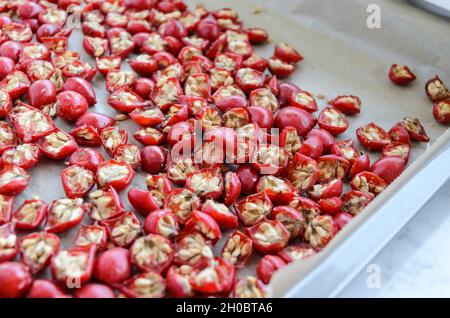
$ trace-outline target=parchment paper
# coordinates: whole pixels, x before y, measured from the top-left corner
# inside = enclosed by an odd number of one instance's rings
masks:
[[[362,111],[360,115],[350,118],[350,129],[339,138],[355,138],[355,128],[372,121],[387,129],[406,116],[419,118],[433,141],[445,131],[446,127],[436,124],[432,116],[432,105],[424,93],[425,82],[436,74],[449,84],[449,61],[450,53],[449,22],[417,9],[403,1],[373,0],[368,1],[362,0],[265,0],[213,0],[207,1],[187,1],[190,5],[201,2],[209,9],[231,7],[237,10],[246,27],[257,26],[267,28],[273,42],[258,49],[258,53],[269,58],[273,51],[273,44],[283,40],[296,48],[306,57],[290,80],[305,90],[331,98],[343,94],[356,94],[362,99]],[[23,200],[37,194],[48,202],[64,196],[59,175],[65,163],[42,159],[38,167],[30,171],[32,178],[26,191],[15,199],[15,207],[19,206]],[[408,64],[419,78],[412,86],[403,88],[392,85],[387,76],[388,67],[393,63]],[[273,296],[281,296],[294,283],[303,266],[301,262],[278,274],[272,283],[276,287]],[[108,106],[104,78],[97,73],[93,83],[97,96],[97,104],[89,110],[115,116],[116,112]],[[370,2],[378,4],[381,9],[382,29],[370,29],[366,28],[367,6]],[[69,43],[69,49],[80,52],[82,59],[94,65],[94,60],[83,51],[81,30],[74,30]],[[129,142],[136,143],[131,135],[138,128],[130,119],[118,124],[129,132]],[[411,163],[426,150],[428,144],[414,144],[411,155]],[[62,248],[71,247],[75,229],[63,235]],[[144,187],[144,173],[138,172],[131,186]],[[248,268],[239,274],[253,274],[257,259],[256,255]],[[56,124],[68,132],[72,127],[57,118]],[[131,209],[124,190],[121,196],[126,207]],[[326,99],[318,100],[321,109],[326,105]],[[122,70],[129,69],[128,64],[123,62]],[[47,271],[42,276],[49,276]]]

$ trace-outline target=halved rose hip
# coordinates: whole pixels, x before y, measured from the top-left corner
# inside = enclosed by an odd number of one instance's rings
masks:
[[[108,43],[107,39],[96,37],[84,36],[82,42],[84,49],[90,56],[94,57],[98,57],[102,56],[107,53],[108,49]]]
[[[201,97],[205,98],[209,98],[209,97],[211,93],[211,89],[209,81],[209,76],[206,74],[191,74],[186,80],[184,88],[184,91],[187,96]]]
[[[301,238],[303,235],[304,229],[306,222],[303,214],[298,211],[294,208],[287,206],[277,206],[272,210],[271,218],[278,221],[289,231],[290,235],[290,240],[300,236]]]
[[[296,153],[293,158],[290,162],[286,169],[286,178],[296,187],[298,191],[302,192],[306,191],[314,185],[318,179],[319,175],[319,169],[316,161],[310,158],[299,153]]]
[[[90,216],[94,221],[98,221],[107,219],[112,218],[123,212],[124,208],[121,200],[117,192],[113,187],[110,186],[103,190],[98,190],[90,193],[89,196],[92,205],[91,207]]]
[[[215,67],[209,70],[210,79],[210,83],[212,92],[213,92],[217,91],[220,87],[225,86],[232,85],[234,81],[232,75],[231,77],[231,72],[225,69]]]
[[[217,90],[212,96],[217,108],[223,112],[225,112],[233,108],[247,107],[247,102],[245,94],[242,90],[235,85],[229,85],[227,86],[223,86],[217,89]]]
[[[430,99],[434,102],[442,100],[450,97],[450,93],[449,91],[441,79],[436,75],[435,77],[429,80],[426,84],[425,89],[426,93]]]
[[[281,42],[275,46],[275,49],[274,56],[286,62],[291,63],[296,63],[302,60],[303,60],[303,56],[296,50],[287,44],[283,42]]]
[[[261,88],[264,83],[264,77],[263,73],[251,68],[240,68],[236,73],[235,77],[235,81],[236,85],[242,89],[245,93],[249,93],[256,89]]]
[[[330,150],[330,154],[333,154],[344,158],[350,162],[351,163],[353,163],[360,154],[360,153],[356,148],[352,139],[345,139],[347,140],[338,141],[333,144]]]
[[[193,232],[189,233],[185,233],[176,238],[175,244],[175,248],[174,263],[180,265],[184,265],[186,264],[194,266],[203,261],[210,259],[214,257],[212,249],[210,245],[203,235],[197,232]]]
[[[106,220],[100,221],[101,225],[104,225],[107,229],[110,240],[117,246],[125,247],[130,245],[136,238],[141,232],[142,228],[141,224],[133,212],[125,212],[116,217]]]
[[[193,211],[200,208],[201,204],[200,198],[193,192],[188,189],[174,189],[164,200],[164,207],[172,210],[175,215],[177,220],[180,224],[184,224],[191,215]]]
[[[234,298],[266,298],[266,292],[264,286],[262,282],[256,278],[252,276],[247,276],[237,280],[233,288],[233,294],[232,294]]]
[[[414,118],[405,117],[402,122],[398,123],[407,130],[411,139],[411,140],[419,142],[429,142],[430,140],[425,131],[425,130],[419,120]]]
[[[270,176],[262,176],[259,180],[256,186],[256,190],[259,192],[265,192],[269,197],[272,202],[276,205],[282,204],[286,204],[290,202],[296,193],[296,189],[288,180],[268,175]]]
[[[84,247],[73,247],[69,249],[60,251],[52,257],[51,264],[51,271],[54,279],[64,284],[68,287],[72,287],[82,285],[88,282],[91,278],[94,266],[96,247],[93,243],[92,245]]]
[[[382,192],[387,186],[386,182],[377,175],[371,172],[365,171],[358,174],[352,179],[351,183],[351,187],[356,190],[366,193],[370,193],[376,195]]]
[[[113,155],[119,146],[126,144],[128,140],[128,133],[124,130],[119,128],[119,126],[112,126],[102,129],[100,135],[104,149],[111,155]]]
[[[320,182],[329,181],[336,178],[343,179],[347,174],[350,168],[350,164],[347,160],[342,157],[334,155],[327,155],[320,157],[317,161],[319,171],[319,175],[318,180]]]
[[[305,218],[308,222],[318,215],[322,214],[322,211],[320,209],[320,205],[316,202],[311,199],[301,196],[297,196],[290,202],[289,206],[295,208],[298,212],[302,213]]]
[[[360,213],[370,202],[374,198],[374,194],[368,193],[352,190],[342,196],[343,205],[342,210],[351,214],[356,215]]]
[[[167,79],[156,82],[155,86],[150,96],[150,98],[158,108],[159,107],[162,111],[167,110],[172,104],[177,102],[179,97],[183,92],[179,82],[176,78],[169,78]]]
[[[68,156],[74,152],[77,148],[77,144],[72,136],[60,130],[55,130],[55,131],[45,136],[39,143],[40,149],[45,156],[52,159],[57,160],[62,159]]]
[[[10,97],[9,93],[4,90],[0,89],[0,117],[2,118],[6,116],[10,111],[12,108],[12,101]]]
[[[434,104],[433,111],[433,115],[437,122],[438,122],[445,125],[450,123],[450,98],[447,98],[440,101],[435,102]]]
[[[86,125],[80,125],[75,128],[71,131],[70,130],[70,135],[73,136],[76,141],[78,145],[92,146],[96,147],[102,145],[102,141],[100,136],[98,130],[92,126],[88,125],[84,124]]]
[[[193,211],[190,217],[186,222],[183,230],[188,233],[191,232],[197,232],[203,235],[207,240],[211,241],[213,245],[221,238],[222,234],[219,226],[215,220],[212,217],[205,213],[200,211]]]
[[[137,124],[141,126],[148,127],[146,126],[154,127],[162,123],[164,119],[164,115],[159,108],[155,108],[143,109],[137,108],[129,114],[129,115],[133,121]]]
[[[20,251],[23,263],[30,267],[32,273],[34,274],[39,272],[43,270],[49,263],[53,255],[54,255],[59,251],[60,245],[60,239],[55,235],[50,233],[42,232],[37,232],[28,235],[22,238],[19,243]]]
[[[336,97],[334,100],[331,101],[331,105],[343,113],[349,115],[353,115],[359,113],[361,109],[361,101],[359,97],[351,95],[344,95]]]
[[[141,164],[141,154],[139,149],[136,145],[126,143],[128,144],[121,145],[117,147],[113,155],[113,159],[120,162],[123,162],[128,163],[135,171]]]
[[[318,107],[316,102],[314,98],[310,92],[304,91],[293,91],[291,95],[288,98],[289,104],[292,106],[300,108],[308,112],[312,113],[318,110]]]
[[[395,156],[384,156],[378,160],[371,165],[370,170],[381,178],[388,184],[392,183],[403,171],[405,168],[406,163],[401,157]]]
[[[87,246],[92,244],[96,244],[97,250],[101,251],[101,250],[105,249],[107,242],[108,238],[106,228],[102,226],[96,225],[83,225],[78,231],[74,239],[74,246]]]
[[[73,198],[82,197],[86,195],[95,184],[94,173],[87,169],[78,165],[72,165],[65,169],[61,173],[61,177],[64,190],[66,194],[69,198]]]
[[[409,68],[408,66],[403,66],[395,64],[393,64],[390,69],[389,72],[389,77],[392,82],[398,85],[406,85],[410,83],[416,79],[416,77]]]
[[[357,174],[364,171],[368,171],[370,167],[370,158],[367,154],[363,154],[356,158],[351,167],[348,174],[349,178],[352,178]],[[383,150],[387,147],[392,144],[388,144],[390,145],[384,147]]]
[[[267,68],[268,65],[268,61],[257,54],[253,53],[253,54],[243,61],[242,66],[245,68],[250,68],[260,72],[264,72]]]
[[[26,170],[32,168],[38,163],[40,155],[40,149],[38,145],[31,143],[25,143],[5,150],[1,156],[1,158],[3,165],[14,165],[21,168]]]
[[[130,252],[126,249],[121,247],[114,247],[98,255],[95,265],[94,272],[95,279],[96,278],[103,283],[110,285],[112,285],[123,282],[131,276],[132,268],[129,260],[130,256]]]
[[[382,152],[384,157],[385,156],[397,156],[401,158],[407,163],[409,159],[410,153],[410,145],[406,143],[398,142],[392,142],[392,143],[384,147]]]
[[[284,78],[289,76],[293,73],[295,69],[295,65],[284,61],[276,57],[270,57],[268,66],[271,73],[279,78]]]
[[[252,253],[253,249],[253,243],[252,239],[245,234],[237,230],[229,234],[227,239],[222,249],[221,256],[223,259],[227,261],[234,266],[241,267],[245,265]]]
[[[229,171],[229,172],[225,173],[224,180],[224,204],[226,205],[230,205],[236,201],[240,194],[242,185],[241,186],[241,181],[237,174],[233,172]]]
[[[172,262],[174,255],[174,251],[169,240],[160,235],[154,234],[148,234],[147,236],[137,239],[130,248],[130,255],[131,263],[137,266],[139,270],[147,272],[149,271],[161,273],[168,269]]]
[[[13,221],[15,224],[17,229],[28,230],[35,229],[39,227],[47,215],[48,211],[48,207],[47,203],[37,197],[36,198],[25,200],[19,208],[14,212],[13,217]]]
[[[126,297],[135,298],[160,298],[164,297],[165,293],[166,283],[163,277],[157,273],[153,272],[148,272],[133,276],[133,277],[119,285],[117,287]]]
[[[256,272],[258,277],[264,284],[268,284],[270,281],[275,272],[286,265],[286,263],[281,257],[274,255],[265,255],[259,262],[257,266]]]
[[[316,254],[316,250],[312,248],[309,244],[303,243],[299,243],[301,244],[291,245],[286,247],[278,254],[285,262],[290,263],[299,260],[303,260],[311,256]]]
[[[11,112],[8,115],[8,117],[11,122],[18,137],[24,142],[35,142],[39,139],[45,136],[54,130],[55,126],[53,122],[50,117],[45,114],[37,109],[23,103],[21,103],[13,108]]]
[[[0,194],[7,195],[16,195],[24,191],[28,184],[30,177],[28,173],[23,169],[19,167],[12,165],[5,165],[0,172]]]
[[[333,107],[327,107],[320,113],[318,121],[318,125],[323,129],[328,131],[335,136],[340,134],[347,130],[349,123],[344,114],[335,108]]]
[[[222,229],[232,229],[237,228],[239,223],[238,218],[235,213],[230,210],[226,205],[214,201],[209,199],[205,201],[205,202],[202,206],[202,212],[204,212],[213,218],[218,224]]]
[[[102,75],[107,76],[109,72],[114,71],[119,71],[121,66],[122,60],[123,59],[119,56],[102,56],[96,58],[96,67],[97,69]]]
[[[55,103],[57,95],[56,88],[50,80],[44,79],[42,80],[38,80],[32,83],[27,93],[28,99],[31,105],[39,109],[43,109],[55,107],[51,104]]]
[[[234,204],[235,210],[237,211],[239,218],[244,225],[245,226],[250,226],[254,225],[262,220],[268,216],[271,212],[273,206],[268,195],[264,191],[256,194],[250,195],[244,198],[238,202]]]
[[[353,215],[350,214],[345,212],[340,212],[333,215],[333,220],[335,223],[338,229],[339,230],[346,226],[353,218]]]
[[[217,256],[216,258],[207,260],[202,262],[197,266],[195,267],[190,280],[192,286],[195,291],[205,294],[224,294],[230,292],[235,278],[235,267],[225,260]]]
[[[72,296],[67,295],[56,282],[51,281],[46,279],[35,279],[32,285],[26,296],[28,298],[69,298]]]
[[[293,127],[289,127],[289,126],[282,129],[279,138],[279,145],[287,150],[289,154],[294,154],[301,148],[302,144],[302,138],[298,135],[297,130]]]
[[[127,163],[117,161],[113,159],[104,162],[99,165],[96,175],[97,184],[99,188],[106,188],[110,186],[114,187],[117,191],[121,191],[128,187],[134,177],[135,173],[131,166]]]
[[[343,190],[343,183],[342,179],[333,179],[329,181],[321,184],[316,184],[309,190],[308,194],[310,198],[317,201],[320,199],[329,198],[331,197],[340,196]]]
[[[267,32],[264,29],[260,28],[250,28],[246,31],[249,38],[250,43],[255,45],[260,44],[261,44],[267,41],[269,37],[268,36]]]
[[[283,148],[270,144],[264,144],[260,145],[255,155],[255,162],[252,164],[254,168],[262,174],[268,174],[272,175],[277,174],[288,164],[288,155],[287,151]]]
[[[110,43],[111,54],[119,56],[123,58],[127,57],[134,49],[134,43],[130,34],[122,29],[116,28],[108,30],[107,35],[108,39]]]
[[[123,87],[114,91],[108,98],[108,105],[109,105],[116,110],[123,113],[129,113],[137,109],[150,105],[149,101],[145,101],[141,96],[132,91],[130,87]]]
[[[192,266],[188,265],[181,265],[180,267],[174,266],[170,267],[167,272],[166,279],[167,289],[170,295],[177,298],[193,297],[195,294],[190,283],[190,277],[193,271]]]
[[[262,221],[256,224],[251,227],[246,229],[247,233],[252,239],[254,248],[258,251],[263,254],[273,254],[278,252],[282,250],[288,243],[290,235],[289,231],[278,221],[274,220],[275,221]]]
[[[10,261],[14,259],[19,250],[18,243],[18,239],[17,235],[14,230],[14,225],[10,223],[0,225],[0,263]]]
[[[218,199],[222,195],[223,189],[223,183],[222,176],[219,170],[211,169],[207,168],[196,172],[189,173],[186,178],[186,187],[194,192],[199,196],[203,198],[210,199]]]
[[[164,209],[162,210],[156,210],[149,214],[145,220],[144,227],[144,232],[152,234],[157,234],[167,238],[171,238],[177,235],[179,231],[179,227],[174,215],[170,210]]]
[[[186,179],[186,175],[192,172],[198,171],[198,167],[192,158],[180,157],[176,161],[168,160],[167,171],[168,177],[174,182],[178,184],[184,184]]]
[[[65,198],[53,201],[50,207],[46,223],[46,231],[54,233],[60,233],[68,230],[78,225],[83,219],[85,213],[88,207],[81,198],[71,199]]]
[[[381,151],[383,147],[390,143],[391,139],[385,130],[379,126],[373,123],[371,123],[357,129],[356,134],[359,141],[366,149],[376,151]]]
[[[316,248],[321,248],[325,247],[330,240],[334,237],[337,231],[337,227],[333,220],[332,216],[324,215],[319,215],[311,220],[308,224],[305,231],[305,240],[309,243],[311,247]]]

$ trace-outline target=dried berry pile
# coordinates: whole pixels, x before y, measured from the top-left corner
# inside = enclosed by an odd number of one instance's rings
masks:
[[[267,59],[255,54],[254,46],[268,43],[268,34],[261,28],[244,28],[235,10],[227,9],[209,12],[201,5],[190,11],[182,0],[49,0],[0,2],[0,156],[0,297],[179,297],[212,296],[265,297],[265,287],[276,270],[295,260],[301,260],[318,252],[355,216],[402,172],[408,160],[411,142],[429,142],[428,137],[418,119],[406,118],[387,131],[373,123],[357,128],[356,137],[365,149],[383,154],[373,165],[368,156],[357,149],[353,141],[335,138],[349,128],[349,117],[361,112],[361,100],[355,96],[338,96],[316,116],[318,106],[313,95],[290,82],[278,80],[290,75],[304,57],[286,43],[276,43],[273,56]],[[61,171],[62,186],[67,196],[48,203],[34,196],[13,209],[14,198],[26,188],[30,179],[28,171],[37,166],[42,156],[55,160],[66,160],[68,166]],[[438,76],[427,83],[426,92],[434,103],[434,115],[439,123],[450,123],[449,93]],[[95,76],[105,78],[109,106],[119,113],[115,118],[87,110],[97,102],[91,82]],[[79,54],[68,47],[72,17],[80,16],[84,50],[93,58],[82,62]],[[393,65],[388,77],[397,84],[405,85],[416,79],[408,67]],[[255,253],[261,255],[255,277],[240,275],[239,271]],[[129,118],[141,127],[132,135],[141,146],[129,141],[128,133],[117,122]],[[128,189],[137,169],[145,172],[147,189]],[[71,231],[76,232],[72,247],[62,249],[59,235]],[[72,131],[64,131],[55,125],[54,116],[72,124]],[[126,190],[133,211],[126,210],[118,194]],[[53,279],[43,279],[41,274],[49,268]],[[121,64],[128,64],[134,72],[121,70]],[[224,246],[218,254],[214,248],[219,241]],[[345,181],[352,189],[343,194]],[[95,147],[103,147],[107,158]]]

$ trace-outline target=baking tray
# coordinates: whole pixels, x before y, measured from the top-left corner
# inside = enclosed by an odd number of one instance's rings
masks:
[[[368,29],[366,25],[367,7],[372,1],[354,0],[342,0],[338,2],[331,0],[265,0],[234,0],[188,1],[189,6],[201,3],[211,10],[223,7],[235,7],[246,26],[264,26],[269,32],[273,43],[258,48],[258,53],[268,58],[272,53],[274,42],[285,41],[295,47],[306,57],[289,80],[306,90],[331,98],[341,94],[354,94],[360,96],[363,102],[362,114],[350,118],[350,129],[339,138],[355,138],[355,129],[359,126],[373,121],[387,129],[407,115],[420,118],[435,145],[420,144],[414,145],[411,155],[412,164],[408,170],[358,217],[342,231],[337,236],[322,253],[308,260],[291,264],[276,274],[269,288],[269,295],[293,297],[306,296],[331,296],[359,269],[397,232],[408,218],[421,206],[421,202],[411,200],[399,202],[408,204],[407,215],[399,214],[397,219],[389,215],[390,204],[399,209],[402,205],[395,203],[405,191],[416,199],[427,192],[422,201],[428,199],[449,172],[441,168],[437,177],[435,169],[426,169],[426,164],[439,153],[450,138],[449,133],[443,136],[446,128],[435,123],[431,113],[432,106],[424,93],[425,81],[438,73],[448,83],[450,39],[445,36],[448,23],[398,1],[376,1],[381,9],[382,29]],[[38,195],[48,202],[64,196],[59,175],[64,166],[64,162],[42,159],[38,169],[32,169],[30,185],[15,201],[16,206],[33,195]],[[395,87],[387,79],[387,69],[393,63],[404,63],[412,66],[419,79],[411,86],[404,88]],[[104,78],[98,74],[92,82],[97,95],[97,104],[89,110],[113,116],[117,114],[108,104]],[[75,28],[69,42],[69,49],[80,52],[82,59],[94,65],[94,60],[84,52],[81,43],[82,38],[81,31]],[[420,174],[426,180],[439,179],[433,185],[414,192],[409,188],[414,176]],[[76,229],[62,235],[62,248],[70,248]],[[120,127],[127,130],[133,143],[132,133],[138,128],[131,120],[118,123]],[[130,187],[145,187],[144,174],[139,171]],[[242,274],[253,273],[258,258],[254,256],[249,267]],[[73,127],[56,118],[57,126],[68,131]],[[120,193],[126,208],[131,208],[126,197],[127,190]],[[321,108],[325,107],[327,99],[318,99]],[[128,64],[123,62],[122,69],[129,69]],[[49,276],[48,269],[41,276]]]

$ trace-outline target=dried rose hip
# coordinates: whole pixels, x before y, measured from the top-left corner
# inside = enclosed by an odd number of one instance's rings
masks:
[[[437,122],[438,122],[445,125],[450,123],[450,98],[447,98],[440,101],[435,102],[434,104],[433,111],[433,115]]]
[[[18,262],[5,262],[0,264],[0,286],[3,286],[0,289],[0,298],[18,298],[24,296],[27,292],[31,286],[33,279],[29,269],[26,265]]]
[[[17,235],[14,230],[14,225],[10,223],[5,223],[7,224],[0,225],[0,263],[10,261],[14,259],[17,254],[19,250],[18,239]]]
[[[88,282],[91,278],[93,270],[95,258],[96,246],[94,244],[84,247],[73,247],[69,249],[60,251],[52,257],[51,264],[51,270],[53,278],[58,281],[69,286],[72,284],[80,284],[82,285]]]
[[[447,98],[450,97],[450,93],[449,91],[441,79],[436,75],[435,77],[429,80],[426,84],[425,89],[426,93],[430,99],[434,102],[442,100]]]
[[[131,166],[127,163],[117,161],[113,159],[104,162],[99,165],[96,175],[96,181],[99,188],[106,188],[110,186],[117,190],[117,191],[121,191],[128,187],[134,177],[135,173]]]
[[[264,191],[256,194],[250,195],[244,198],[240,201],[234,204],[235,210],[237,211],[240,221],[246,226],[251,226],[256,224],[261,221],[265,218],[270,214],[273,207],[268,195]]]
[[[247,276],[237,280],[233,288],[233,294],[232,294],[234,298],[266,298],[266,292],[264,286],[262,282],[256,278],[252,276]]]
[[[72,136],[60,130],[55,130],[55,131],[47,135],[40,141],[39,146],[42,153],[47,157],[56,160],[62,159],[72,154],[77,148],[77,144]]]
[[[332,239],[337,231],[336,225],[334,222],[332,217],[327,215],[319,215],[310,221],[307,226],[305,232],[305,240],[314,248],[321,248],[325,247],[328,242]]]
[[[207,241],[202,234],[195,232],[182,234],[178,237],[175,242],[175,248],[174,263],[179,265],[183,265],[187,264],[193,266],[205,260],[213,258],[213,252],[211,247]]]
[[[0,225],[10,222],[12,217],[13,202],[14,198],[6,195],[0,194]]]
[[[358,150],[356,148],[352,139],[345,139],[347,140],[338,141],[334,143],[330,150],[330,154],[332,154],[343,157],[351,163],[353,163],[360,154]]]
[[[290,240],[303,235],[303,233],[305,224],[305,220],[304,216],[300,212],[293,208],[288,206],[278,206],[273,209],[271,216],[273,219],[278,221],[289,231],[290,235]]]
[[[327,182],[320,184],[315,184],[308,192],[309,197],[317,201],[320,199],[328,198],[338,196],[340,196],[343,190],[343,183],[342,179],[334,179]]]
[[[286,62],[291,63],[295,63],[299,62],[303,60],[303,56],[296,50],[287,44],[283,42],[281,42],[275,46],[275,49],[274,56]]]
[[[343,195],[342,198],[343,203],[342,210],[349,213],[353,215],[356,215],[360,213],[370,202],[374,197],[374,195],[370,193],[366,193],[354,190],[351,190],[351,191]]]
[[[28,184],[30,177],[28,173],[23,169],[17,166],[11,165],[5,165],[0,172],[0,194],[5,195],[15,195],[19,194],[24,191]]]
[[[104,149],[111,155],[113,155],[116,151],[118,147],[123,145],[127,143],[128,139],[128,133],[124,130],[121,129],[117,126],[109,126],[111,127],[107,127],[102,130],[100,135]]]
[[[204,261],[194,268],[194,272],[190,280],[193,289],[198,292],[205,294],[224,294],[230,292],[235,278],[235,267],[225,260],[217,256],[216,258]]]
[[[52,256],[58,252],[60,247],[60,239],[55,235],[50,233],[42,232],[37,232],[28,235],[22,238],[19,245],[22,261],[22,262],[28,266],[33,274],[37,273],[43,270],[50,262]]]
[[[230,171],[226,173],[225,172],[224,181],[224,203],[225,205],[229,205],[235,202],[239,196],[241,192],[241,188],[242,186],[241,181],[237,173],[235,173]]]
[[[81,198],[71,199],[65,198],[53,201],[49,209],[45,228],[47,232],[55,233],[59,233],[64,232],[80,224],[88,207]]]
[[[222,234],[219,226],[215,220],[212,217],[205,213],[200,211],[193,211],[190,217],[186,222],[183,229],[186,232],[197,232],[203,235],[207,240],[211,241],[213,245],[221,238]]]
[[[180,224],[184,224],[191,215],[193,211],[201,207],[201,202],[199,197],[193,192],[188,189],[174,189],[164,200],[164,207],[172,210],[175,215],[177,220]]]
[[[46,217],[48,212],[48,205],[42,200],[37,197],[36,198],[25,200],[19,208],[14,212],[13,217],[13,221],[15,224],[17,229],[29,230],[38,228]]]
[[[298,191],[302,192],[306,191],[314,185],[318,179],[319,175],[319,169],[315,160],[312,159],[299,153],[296,153],[293,158],[290,162],[286,169],[286,178],[296,187]]]
[[[294,261],[301,260],[303,260],[311,256],[316,254],[316,250],[314,249],[309,245],[305,243],[299,243],[301,244],[287,246],[278,254],[286,263],[290,263]]]
[[[326,155],[320,157],[317,161],[317,165],[319,173],[318,178],[319,182],[329,181],[333,179],[337,178],[341,179],[345,177],[350,168],[350,164],[347,160],[342,157],[334,155]]]
[[[395,64],[393,64],[390,69],[389,72],[389,79],[394,83],[398,85],[406,85],[410,83],[416,79],[416,77],[409,68],[408,66],[403,66]]]
[[[405,143],[409,145],[410,143],[410,138],[408,130],[401,125],[399,124],[397,124],[393,126],[388,133],[391,138],[392,141],[395,142],[400,142]]]
[[[233,229],[238,227],[239,223],[238,218],[235,213],[230,210],[226,205],[214,201],[209,199],[205,201],[205,202],[202,206],[202,212],[204,212],[213,218],[218,224],[222,229]]]
[[[156,272],[160,273],[165,271],[171,264],[174,256],[174,251],[169,240],[160,235],[154,234],[148,234],[147,236],[137,239],[130,248],[130,257],[131,263],[135,265],[139,270],[147,272]]]
[[[335,108],[331,107],[327,107],[319,114],[318,124],[321,128],[326,130],[335,136],[340,134],[347,130],[349,123],[344,114]]]
[[[90,193],[89,197],[91,200],[91,205],[90,216],[94,221],[98,221],[107,219],[112,218],[118,215],[124,211],[124,208],[121,200],[116,190],[111,186],[110,186],[103,190],[98,190]]]
[[[272,57],[269,59],[268,66],[271,73],[279,78],[284,78],[289,76],[293,73],[295,69],[295,65],[284,61],[276,57]]]
[[[368,171],[370,167],[370,157],[366,154],[362,154],[362,155],[355,159],[350,169],[348,176],[352,178],[359,173],[364,171]],[[383,148],[383,152],[386,147],[387,147],[392,144],[389,144]]]
[[[158,210],[153,211],[149,214],[145,220],[144,227],[144,232],[151,234],[158,234],[162,236],[167,238],[171,238],[175,236],[179,233],[179,227],[174,215],[171,211],[166,209]]]
[[[286,262],[280,257],[275,255],[265,255],[259,262],[256,270],[258,278],[265,284],[269,283],[274,273],[279,269],[285,266]]]
[[[165,293],[166,283],[163,277],[157,273],[153,272],[148,272],[133,276],[128,280],[117,286],[117,287],[126,297],[135,298],[160,298],[164,297]]]
[[[356,190],[366,193],[370,193],[376,195],[382,192],[387,186],[386,182],[377,175],[371,172],[365,171],[356,175],[351,181],[351,187]]]
[[[281,109],[277,114],[275,118],[275,124],[278,128],[282,129],[289,126],[295,128],[299,136],[304,136],[316,125],[316,120],[311,114],[304,110],[293,106],[289,106]]]
[[[193,270],[192,266],[188,265],[181,265],[180,267],[172,266],[168,271],[166,277],[167,290],[172,297],[180,298],[191,297],[195,295],[195,294],[190,283],[190,278],[192,274]]]
[[[96,225],[83,225],[79,230],[76,235],[74,239],[74,246],[87,246],[91,244],[95,244],[98,250],[102,250],[106,247],[108,236],[107,238],[107,233],[106,229],[102,226]]]
[[[203,198],[210,199],[218,199],[222,195],[223,189],[223,183],[222,176],[219,170],[210,169],[206,168],[196,172],[189,173],[186,178],[186,187],[197,194],[199,196]]]
[[[361,101],[359,97],[351,95],[342,95],[344,96],[339,96],[335,98],[335,99],[331,101],[331,105],[343,113],[349,115],[353,115],[359,113],[361,109]]]
[[[357,129],[356,134],[359,141],[366,149],[376,151],[380,151],[385,146],[391,142],[390,138],[386,131],[382,128],[373,123],[368,124]]]
[[[285,247],[288,243],[290,235],[289,231],[278,221],[262,221],[256,224],[251,227],[246,229],[247,233],[252,239],[254,248],[259,252],[263,254],[273,254],[278,252]]]
[[[67,90],[58,94],[57,99],[57,115],[62,118],[68,121],[75,121],[80,117],[87,112],[88,104],[86,98],[81,94],[74,91]]]
[[[419,120],[407,117],[405,117],[402,122],[398,123],[407,130],[411,139],[411,140],[419,142],[429,142],[430,140],[425,131]]]
[[[392,143],[384,147],[382,152],[384,157],[385,156],[397,156],[401,158],[407,163],[409,159],[410,153],[410,145],[406,143],[398,142],[392,142]]]
[[[3,165],[14,165],[21,168],[26,170],[32,168],[38,163],[40,155],[40,149],[38,145],[30,143],[25,143],[12,148],[10,148],[5,150],[1,156],[1,158]]]
[[[111,285],[123,282],[131,276],[132,270],[131,265],[129,259],[130,253],[127,249],[120,247],[114,247],[102,253],[98,256],[95,264],[94,273],[95,278],[101,282],[106,284]]]
[[[137,218],[133,212],[125,212],[114,218],[106,220],[100,221],[101,225],[104,225],[107,229],[109,238],[115,245],[123,247],[128,246],[133,243],[137,236],[141,233],[142,227],[140,222]]]

